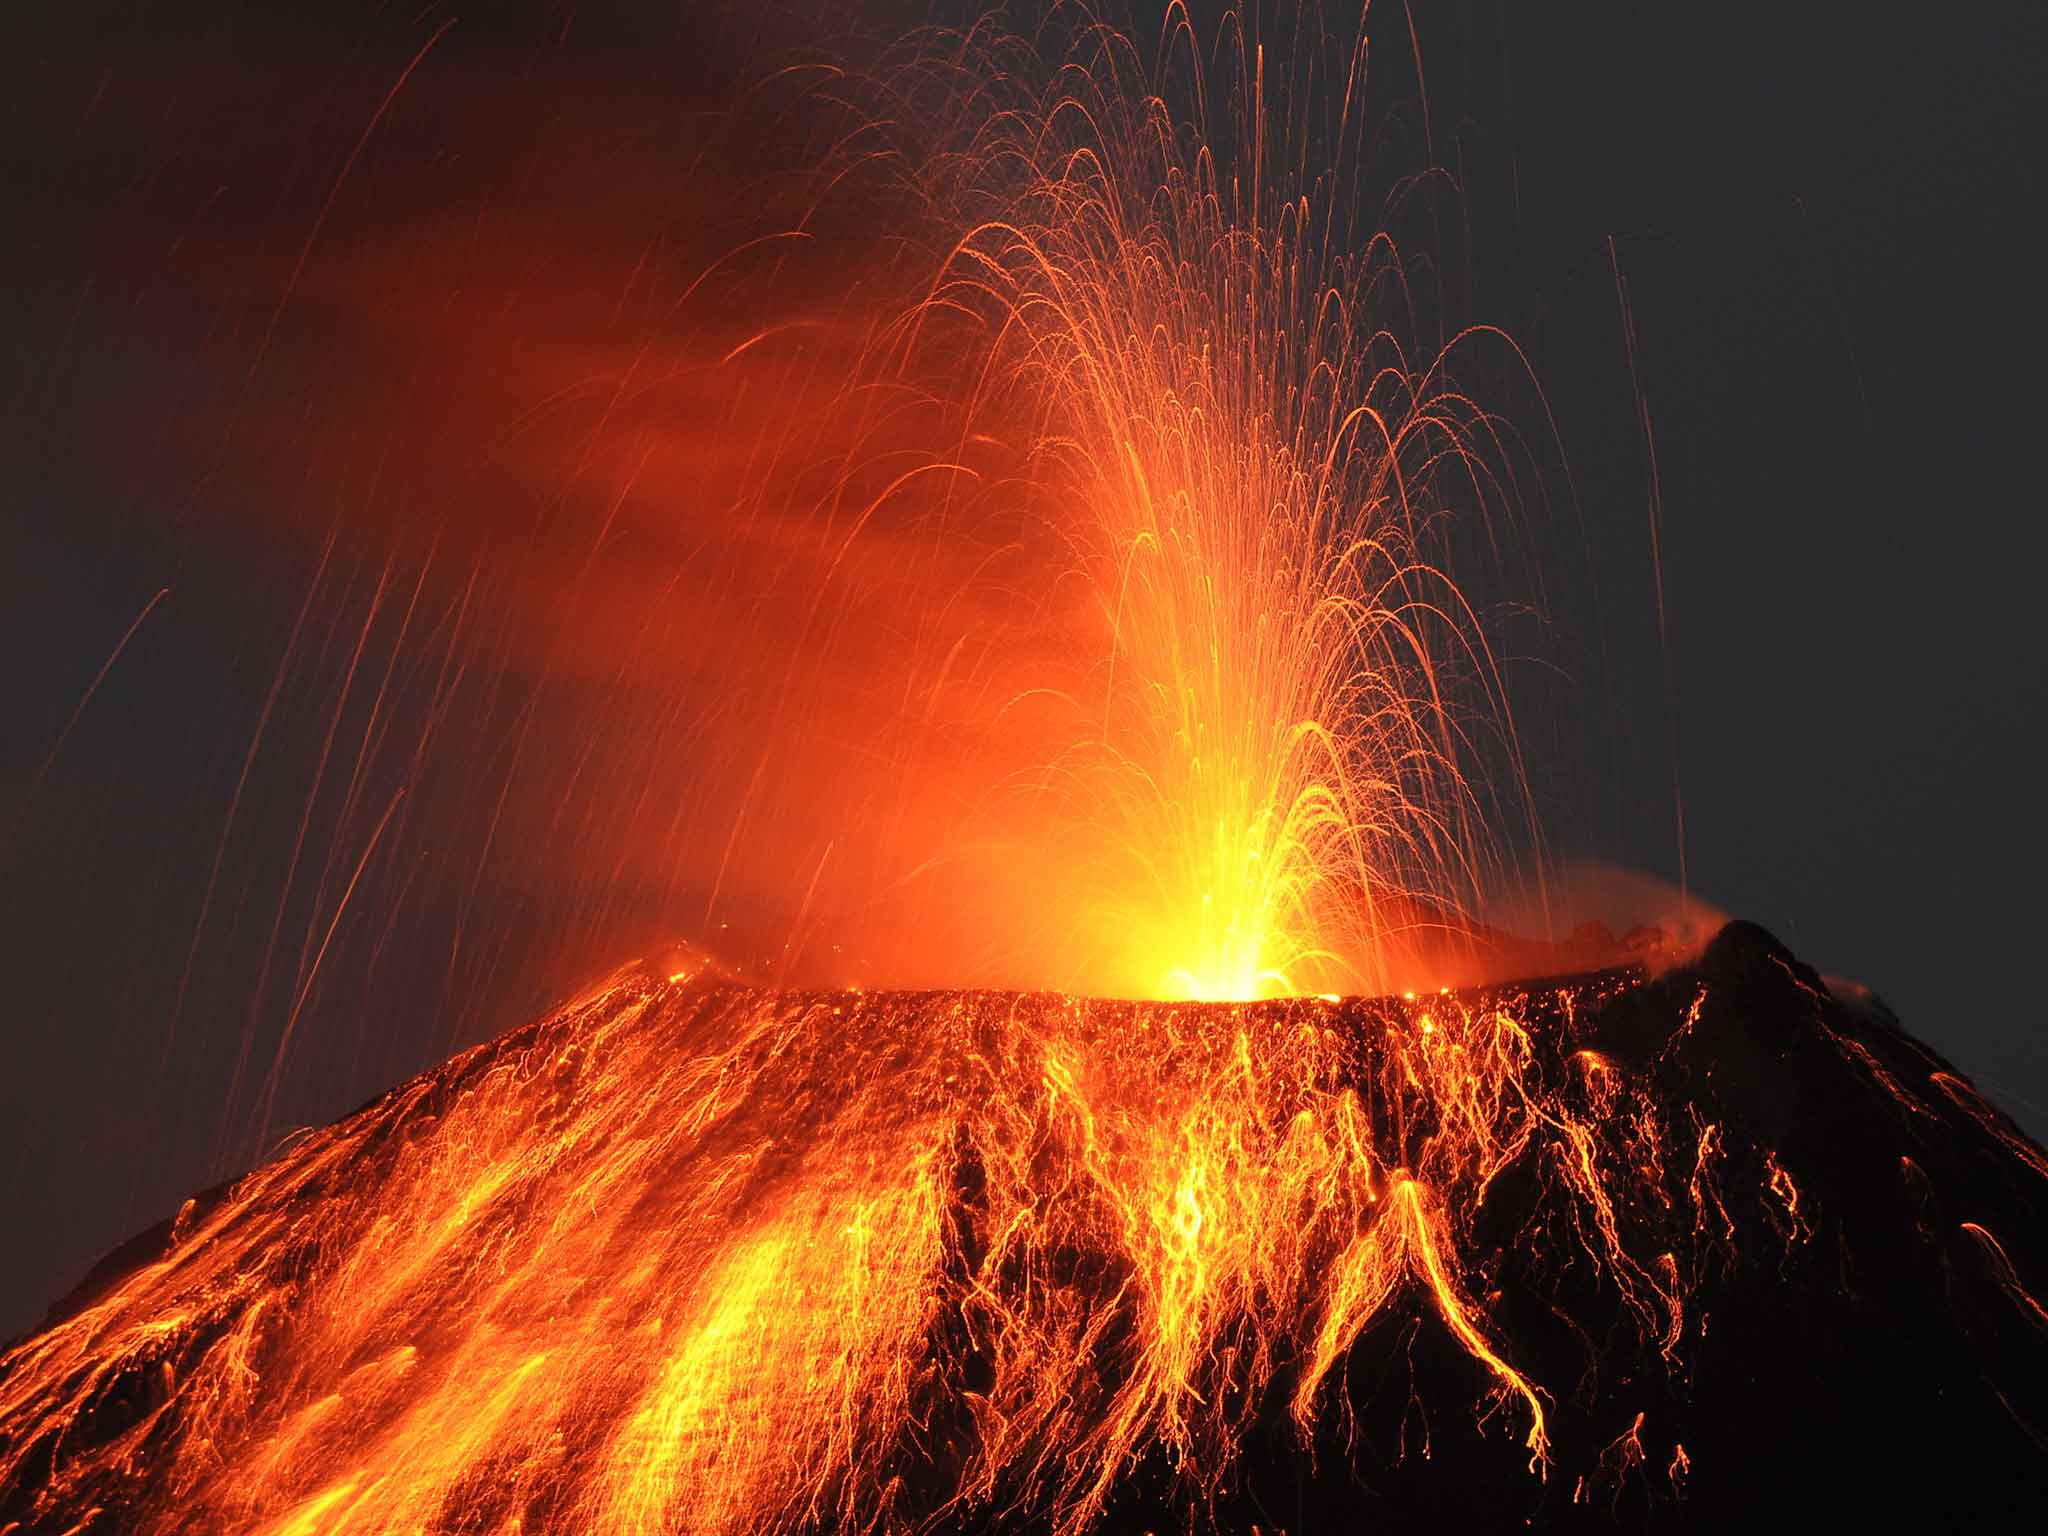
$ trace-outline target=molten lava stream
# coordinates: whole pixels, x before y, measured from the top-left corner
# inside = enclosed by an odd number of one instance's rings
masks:
[[[1517,992],[1343,1004],[1284,994],[1386,989],[1404,929],[1455,924],[1508,861],[1488,828],[1526,817],[1525,777],[1490,636],[1454,579],[1454,523],[1482,550],[1510,543],[1499,427],[1452,379],[1459,344],[1414,346],[1388,328],[1420,308],[1390,237],[1359,228],[1350,183],[1362,133],[1363,32],[1321,134],[1291,99],[1321,81],[1307,54],[1284,72],[1239,32],[1233,132],[1210,133],[1192,28],[1172,30],[1164,60],[1085,18],[1067,56],[987,30],[920,52],[900,84],[908,122],[936,95],[941,149],[909,177],[944,232],[921,292],[863,365],[954,403],[949,429],[1007,467],[947,510],[960,526],[1033,527],[1073,604],[1059,682],[1019,693],[1066,705],[1049,758],[1015,773],[1036,812],[1012,866],[1054,843],[1087,875],[1060,905],[1059,974],[1122,995],[1191,994],[1206,1003],[1110,1003],[1051,993],[785,994],[662,983],[638,971],[302,1140],[211,1205],[187,1209],[168,1251],[8,1357],[0,1384],[0,1491],[32,1487],[37,1511],[119,1501],[165,1532],[849,1531],[1006,1514],[1074,1534],[1096,1527],[1134,1467],[1161,1466],[1195,1503],[1217,1497],[1255,1426],[1288,1415],[1303,1438],[1348,1411],[1342,1362],[1379,1317],[1419,1297],[1483,1383],[1478,1413],[1540,1480],[1550,1457],[1549,1400],[1491,1314],[1493,1251],[1473,1238],[1490,1190],[1513,1167],[1538,1184],[1559,1240],[1651,1339],[1677,1337],[1678,1278],[1635,1221],[1661,1202],[1663,1167],[1635,1081],[1566,1041],[1573,1008],[1621,981],[1588,982],[1533,1011]]]
[[[892,1529],[942,1514],[1012,1511],[1072,1533],[1093,1527],[1128,1469],[1155,1458],[1199,1500],[1226,1485],[1241,1441],[1261,1414],[1291,1413],[1305,1437],[1332,1405],[1347,1348],[1403,1297],[1418,1297],[1485,1373],[1487,1400],[1537,1475],[1546,1463],[1545,1399],[1487,1313],[1489,1258],[1471,1243],[1472,1219],[1497,1173],[1538,1153],[1593,1262],[1662,1329],[1675,1299],[1620,1245],[1614,1100],[1544,1076],[1514,995],[1440,995],[1409,1003],[1107,1004],[1045,994],[781,995],[666,983],[632,970],[542,1022],[462,1057],[290,1148],[206,1209],[187,1208],[165,1253],[8,1357],[0,1384],[0,1490],[43,1476],[38,1507],[116,1500],[165,1532]]]

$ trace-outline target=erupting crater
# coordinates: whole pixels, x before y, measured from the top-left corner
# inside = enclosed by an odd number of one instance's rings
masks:
[[[2048,1157],[1875,1004],[1843,1000],[1760,929],[1734,923],[1693,964],[1400,998],[1168,1004],[998,993],[774,994],[643,964],[313,1133],[114,1255],[0,1362],[0,1532],[423,1532],[1320,1530],[1343,1518],[1679,1522],[1823,1495],[1837,1512],[2027,1508],[2048,1482],[2048,1328],[2032,1286],[2047,1266]]]

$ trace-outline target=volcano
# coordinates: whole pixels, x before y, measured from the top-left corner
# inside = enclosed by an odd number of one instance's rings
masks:
[[[693,968],[631,966],[551,1015],[452,1060],[283,1150],[114,1253],[0,1362],[0,1532],[1323,1530],[1421,1525],[1682,1528],[1767,1512],[1882,1522],[2024,1518],[2048,1506],[2048,1156],[1872,997],[1824,980],[1757,926],[1735,922],[1688,964],[1396,998],[1212,1004],[1114,1003],[1035,993],[761,993]]]

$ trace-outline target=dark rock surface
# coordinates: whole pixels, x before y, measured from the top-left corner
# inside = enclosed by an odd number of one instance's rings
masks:
[[[1540,1476],[1519,1447],[1514,1408],[1422,1295],[1411,1295],[1363,1333],[1325,1393],[1314,1444],[1302,1447],[1278,1391],[1262,1404],[1214,1501],[1195,1504],[1162,1453],[1129,1467],[1102,1529],[1292,1532],[1494,1528],[1713,1529],[1786,1518],[1874,1528],[2034,1528],[2048,1504],[2048,1155],[1872,998],[1841,996],[1760,927],[1729,923],[1693,962],[1652,977],[1626,970],[1494,989],[1537,1042],[1530,1083],[1565,1103],[1626,1087],[1594,1157],[1642,1162],[1612,1220],[1681,1305],[1667,1324],[1572,1246],[1601,1241],[1562,1193],[1549,1163],[1570,1149],[1540,1135],[1476,1195],[1472,1209],[1454,1212],[1493,1335],[1545,1397],[1551,1456]],[[164,1405],[165,1375],[113,1376],[59,1445],[41,1439],[0,1490],[0,1536],[155,1529],[124,1503],[150,1488],[149,1448],[176,1431],[170,1414],[116,1483],[39,1507],[38,1495],[64,1454],[116,1437]],[[966,1532],[1029,1527],[989,1509],[946,1510],[948,1435],[967,1421],[935,1398],[920,1463],[900,1470],[903,1528]],[[167,1250],[179,1227],[231,1195],[218,1190],[110,1255],[52,1315],[53,1325]],[[546,1020],[454,1062],[414,1089],[410,1118],[430,1126],[500,1054],[526,1049]],[[973,1169],[963,1162],[950,1218],[972,1248]],[[1373,1029],[1385,1005],[1360,1000],[1337,1007],[1338,1028]],[[366,1156],[417,1128],[393,1124]],[[22,1442],[0,1422],[0,1451]],[[330,1199],[317,1183],[295,1199]]]

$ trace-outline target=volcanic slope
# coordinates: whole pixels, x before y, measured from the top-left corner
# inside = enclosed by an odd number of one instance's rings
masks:
[[[1166,1005],[996,994],[770,994],[630,968],[558,1011],[400,1087],[126,1245],[0,1360],[0,1532],[1265,1531],[1504,1525],[1684,1528],[1762,1512],[1876,1521],[2037,1518],[2048,1505],[2048,1156],[1873,1000],[1832,990],[1758,927],[1731,923],[1692,965],[1396,999]]]

